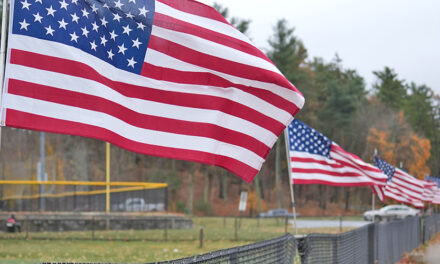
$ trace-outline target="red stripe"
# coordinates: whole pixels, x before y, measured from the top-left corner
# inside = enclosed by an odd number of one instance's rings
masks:
[[[258,171],[251,167],[237,160],[225,156],[215,155],[211,153],[173,148],[145,144],[130,140],[104,128],[68,121],[45,117],[18,111],[11,109],[7,109],[6,122],[7,126],[43,131],[47,132],[74,135],[94,138],[107,141],[115,145],[131,151],[148,155],[185,160],[204,163],[219,166],[227,169],[239,176],[250,183]]]
[[[153,79],[186,84],[204,85],[209,86],[225,88],[233,87],[255,96],[273,105],[290,113],[296,113],[300,110],[294,103],[285,99],[270,91],[243,85],[233,83],[214,74],[207,72],[187,72],[161,67],[146,63],[143,64],[141,76],[142,75]]]
[[[212,124],[184,121],[174,119],[152,116],[138,113],[109,100],[99,97],[42,85],[11,79],[10,78],[8,88],[8,93],[19,95],[42,100],[104,113],[115,117],[127,123],[137,127],[153,130],[186,135],[211,138],[216,140],[245,148],[250,150],[264,158],[271,149],[259,141],[247,135]]]
[[[160,90],[142,86],[137,86],[111,80],[101,75],[95,70],[86,64],[74,61],[13,49],[11,49],[11,63],[69,75],[96,81],[113,89],[125,96],[134,98],[180,106],[203,109],[217,110],[249,121],[272,132],[276,135],[280,134],[285,126],[279,121],[262,114],[251,108],[228,99],[212,96],[192,94]]]
[[[278,73],[248,65],[220,58],[193,50],[184,46],[159,37],[157,36],[151,35],[148,48],[158,51],[188,63],[227,74],[240,77],[269,83],[273,83],[294,91],[299,92],[285,77]],[[145,60],[148,62],[148,55]]]
[[[222,22],[226,24],[229,24],[222,15],[215,10],[215,9],[211,7],[196,1],[188,0],[156,0],[158,1],[169,6],[184,12],[203,17],[208,18]]]
[[[414,177],[407,174],[404,174],[396,170],[394,176],[392,176],[398,178],[401,180],[405,182],[409,185],[412,185],[417,186],[421,188],[424,188],[424,184],[419,180],[415,178]]]
[[[154,19],[153,24],[156,26],[183,33],[189,34],[200,37],[207,40],[232,48],[246,53],[260,58],[272,63],[263,52],[252,45],[246,42],[220,33],[212,30],[180,20],[174,18],[160,13],[156,13]]]

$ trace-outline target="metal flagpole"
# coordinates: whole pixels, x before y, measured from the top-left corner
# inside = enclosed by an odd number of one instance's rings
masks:
[[[375,196],[373,191],[372,194],[372,210],[375,210]],[[376,155],[377,157],[378,152],[377,149],[374,149],[374,154],[373,159]]]
[[[291,177],[291,173],[292,171],[290,157],[289,152],[290,154],[289,142],[288,131],[287,126],[284,132],[285,140],[286,152],[288,171],[288,175],[290,187],[291,199],[292,204],[293,214],[295,229],[295,234],[298,235],[297,221],[296,216],[296,211],[294,195],[293,184],[293,180]]]
[[[106,213],[109,213],[110,211],[110,143],[106,142]]]
[[[6,41],[7,24],[8,18],[7,14],[8,0],[3,0],[2,15],[2,29],[1,34],[0,55],[0,103],[1,105],[4,83],[4,77],[5,63]],[[0,151],[1,149],[1,127],[5,125],[4,121],[1,114],[1,108],[0,110]]]

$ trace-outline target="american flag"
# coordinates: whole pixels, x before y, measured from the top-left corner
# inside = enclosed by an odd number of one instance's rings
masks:
[[[373,186],[377,185],[382,186],[386,184],[386,176],[379,170],[373,166],[363,161],[357,156],[346,151],[319,132],[298,120],[295,119],[287,128],[288,137],[289,157],[292,169],[291,174],[292,181],[296,184],[322,184],[338,186]]]
[[[11,12],[5,94],[2,102],[1,123],[8,126],[83,136],[105,140],[129,150],[150,155],[201,162],[224,167],[247,181],[251,181],[261,167],[273,144],[305,102],[303,96],[279,71],[261,51],[254,47],[247,37],[234,28],[213,8],[191,0],[17,0],[11,2]]]
[[[385,196],[396,201],[414,206],[414,207],[423,208],[424,206],[422,201],[425,184],[425,182],[416,178],[412,176],[400,169],[393,166],[387,162],[375,156],[375,165],[387,175],[389,179],[387,184],[383,191]]]

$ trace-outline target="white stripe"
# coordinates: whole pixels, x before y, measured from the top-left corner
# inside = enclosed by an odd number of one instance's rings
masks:
[[[334,176],[316,173],[298,173],[292,172],[292,177],[294,181],[297,180],[318,181],[316,180],[324,181],[332,183],[370,183],[372,182],[368,179],[363,178],[365,177],[346,177]]]
[[[127,97],[100,83],[90,80],[63,74],[35,69],[19,65],[10,64],[9,67],[9,78],[20,80],[67,90],[95,96],[112,101],[136,112],[143,114],[192,122],[199,122],[218,125],[226,128],[246,134],[262,142],[270,147],[276,138],[273,133],[256,125],[253,123],[219,111],[184,107],[140,99]]]
[[[287,88],[276,85],[277,84],[262,82],[258,81],[239,77],[223,73],[206,68],[195,65],[179,60],[166,54],[160,52],[153,49],[149,48],[146,53],[145,62],[153,65],[159,67],[170,68],[175,69],[180,71],[193,72],[197,72],[210,73],[218,76],[226,80],[237,84],[244,85],[264,90],[269,91],[287,100],[292,102],[301,109],[304,103],[304,98],[298,93],[294,91]]]
[[[325,165],[320,163],[310,162],[303,162],[293,161],[291,162],[293,170],[294,169],[296,168],[301,169],[317,169],[327,171],[330,173],[351,173],[356,174],[352,176],[355,177],[366,177],[360,174],[355,170],[349,167],[346,167],[336,168],[329,165]],[[370,177],[367,179],[371,181]],[[342,177],[348,177],[346,176],[339,176]]]
[[[58,119],[81,123],[104,128],[109,130],[121,136],[137,142],[166,147],[207,152],[232,158],[242,162],[258,170],[264,161],[262,158],[244,148],[207,138],[176,134],[144,129],[133,126],[109,115],[102,113],[48,102],[10,94],[7,94],[6,104],[5,107],[37,115]]]
[[[218,32],[227,36],[235,38],[241,40],[250,44],[252,44],[250,40],[243,34],[232,26],[222,22],[204,17],[199,16],[181,11],[173,8],[169,6],[158,1],[155,1],[155,12],[163,14],[186,22],[195,25],[214,31]]]
[[[42,40],[25,36],[11,34],[11,44],[14,48],[49,56],[53,56],[64,59],[77,61],[89,65],[102,75],[109,79],[116,81],[135,85],[148,87],[160,90],[212,96],[228,99],[243,105],[250,107],[264,115],[269,116],[276,120],[291,120],[292,116],[284,110],[280,109],[265,101],[253,95],[232,87],[227,89],[209,86],[183,84],[156,80],[125,71],[120,70],[109,64],[99,59],[76,48],[55,42]],[[268,131],[275,136],[272,132]]]
[[[378,184],[383,185],[385,185],[387,180],[387,176],[385,174],[373,171],[366,170],[359,166],[361,165],[355,161],[355,160],[345,156],[344,153],[340,153],[332,150],[331,154],[333,159],[337,161],[342,161],[347,163],[354,167],[355,170],[366,177],[370,178]],[[369,166],[366,163],[362,165],[365,166]]]
[[[265,70],[267,70],[280,75],[280,77],[283,77],[276,67],[268,61],[261,58],[241,51],[227,46],[210,41],[200,37],[155,26],[153,26],[151,34],[158,37],[162,38],[181,45],[193,50],[209,55],[223,59],[247,65]]]

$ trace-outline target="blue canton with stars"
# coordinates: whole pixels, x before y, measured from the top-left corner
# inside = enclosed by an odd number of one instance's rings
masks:
[[[155,0],[61,0],[16,0],[14,6],[13,33],[30,36],[46,40],[54,41],[78,48],[120,69],[135,73],[140,74],[151,33],[155,10]]]
[[[331,159],[330,152],[332,141],[319,132],[305,124],[295,119],[288,127],[289,141],[290,150],[293,151],[307,152],[311,154],[320,155],[325,157]]]
[[[393,176],[395,171],[395,167],[383,160],[375,156],[374,159],[375,166],[381,170],[388,178],[388,181],[391,181],[392,177]]]

